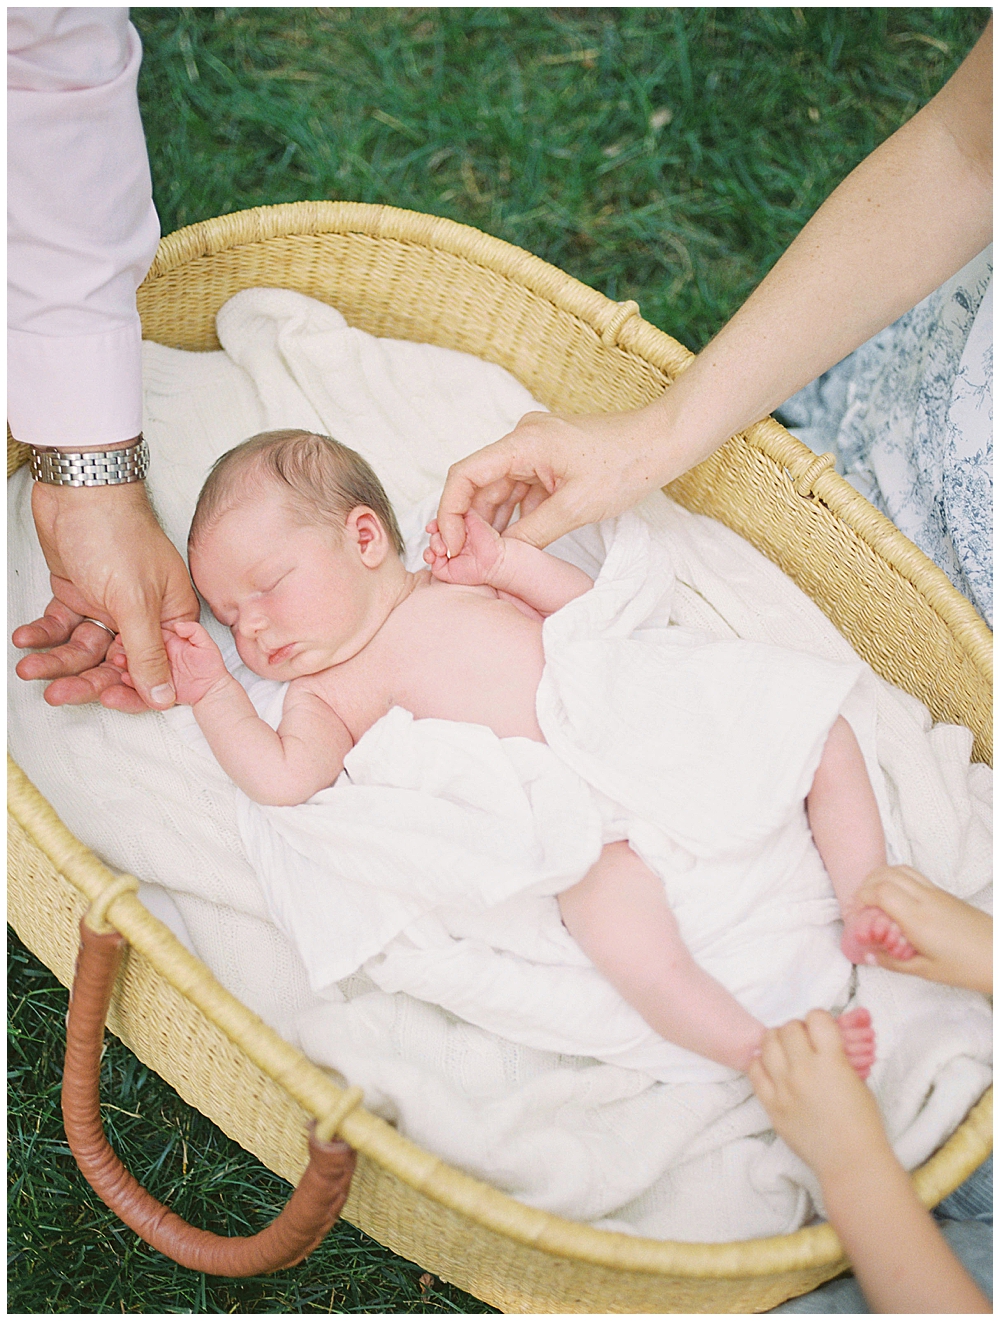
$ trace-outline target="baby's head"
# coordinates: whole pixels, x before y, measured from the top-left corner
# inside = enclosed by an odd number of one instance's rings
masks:
[[[199,496],[187,544],[193,581],[218,619],[232,629],[242,661],[258,675],[283,680],[317,672],[349,658],[370,641],[392,609],[407,579],[402,562],[403,542],[392,507],[376,475],[360,455],[329,438],[298,430],[263,432],[224,454],[214,465]]]

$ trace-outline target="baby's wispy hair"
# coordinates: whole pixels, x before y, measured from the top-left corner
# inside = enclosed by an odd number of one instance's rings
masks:
[[[297,430],[277,430],[257,434],[223,454],[214,464],[199,495],[188,539],[189,547],[241,499],[270,483],[281,483],[293,514],[306,523],[339,524],[358,505],[369,507],[378,518],[400,558],[406,553],[395,514],[378,477],[361,455],[328,436]]]

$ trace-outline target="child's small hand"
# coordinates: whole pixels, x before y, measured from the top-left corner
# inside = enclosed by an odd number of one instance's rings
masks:
[[[462,550],[450,560],[436,520],[428,524],[426,529],[431,535],[430,546],[424,553],[424,559],[430,567],[433,576],[443,582],[466,585],[495,585],[493,581],[503,561],[505,546],[502,537],[477,514],[471,511],[464,516],[466,535]]]
[[[747,1070],[756,1094],[767,1111],[778,1134],[822,1179],[859,1161],[891,1154],[875,1099],[848,1062],[837,1021],[825,1011],[812,1010],[804,1022],[793,1021],[764,1033],[760,1053]]]
[[[894,920],[917,953],[904,961],[880,952],[876,957],[879,965],[890,970],[920,976],[932,981],[992,993],[992,917],[934,885],[913,868],[906,866],[886,866],[874,871],[854,895],[854,903],[860,907],[868,905],[880,908]]]
[[[163,628],[163,636],[178,703],[192,705],[202,700],[213,687],[229,677],[221,652],[206,630],[198,623],[191,621],[176,621],[168,628]]]

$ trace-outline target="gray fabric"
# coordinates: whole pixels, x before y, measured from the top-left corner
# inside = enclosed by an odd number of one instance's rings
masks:
[[[934,1213],[940,1219],[981,1221],[992,1228],[993,1220],[992,1154],[984,1163],[953,1193],[939,1204]]]

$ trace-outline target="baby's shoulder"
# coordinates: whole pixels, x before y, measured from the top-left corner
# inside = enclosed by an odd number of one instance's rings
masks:
[[[318,700],[336,712],[338,687],[336,672],[339,667],[335,666],[330,668],[294,678],[289,683],[285,698],[285,710],[291,705],[309,704]]]
[[[432,608],[462,608],[462,604],[482,599],[498,599],[499,594],[495,588],[484,584],[474,585],[447,583],[432,577],[421,594],[423,602]]]

